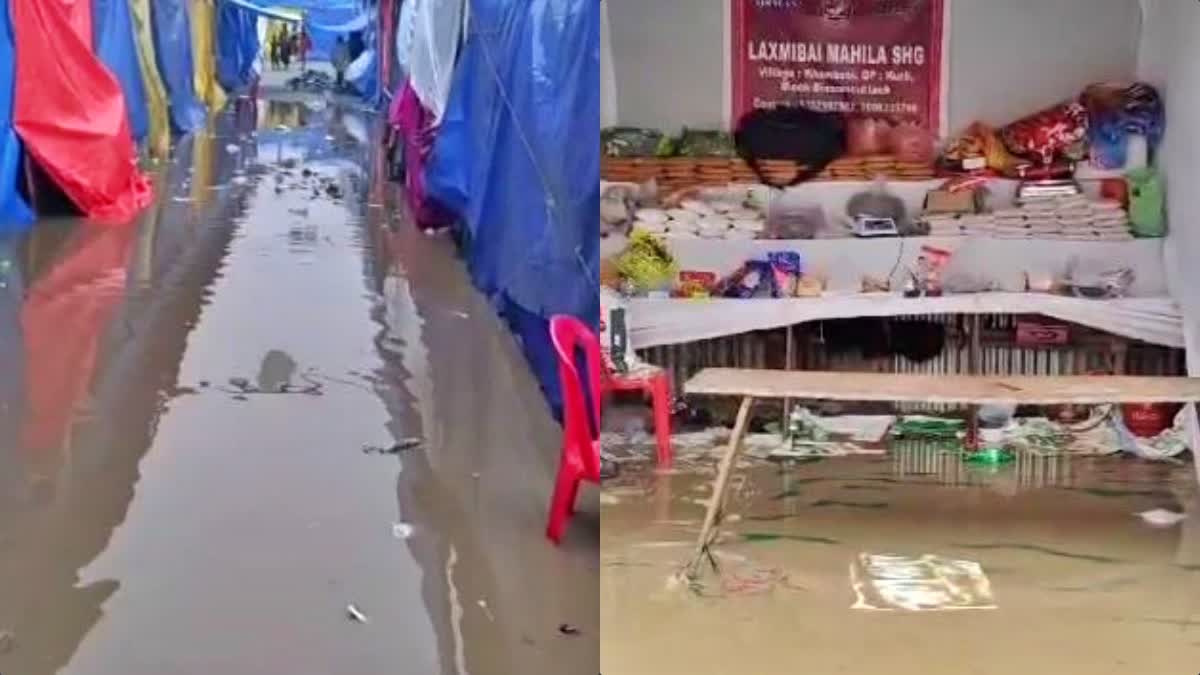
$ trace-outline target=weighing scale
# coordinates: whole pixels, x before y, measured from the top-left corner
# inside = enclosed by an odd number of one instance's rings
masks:
[[[861,238],[892,237],[899,236],[898,228],[894,219],[868,216],[859,216],[852,222],[852,231],[855,236]]]

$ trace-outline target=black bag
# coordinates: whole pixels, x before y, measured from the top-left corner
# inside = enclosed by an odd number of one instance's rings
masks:
[[[777,107],[751,111],[741,118],[735,133],[735,142],[739,156],[744,159],[763,183],[778,188],[789,187],[811,179],[821,173],[831,163],[843,155],[846,149],[846,131],[843,117],[836,113],[823,113],[800,107]],[[765,174],[760,164],[761,160],[790,160],[797,164],[797,174],[787,183],[776,183]]]

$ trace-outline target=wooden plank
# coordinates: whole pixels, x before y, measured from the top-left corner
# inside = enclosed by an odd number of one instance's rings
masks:
[[[696,552],[687,568],[689,578],[695,579],[699,577],[703,562],[710,555],[709,549],[714,541],[723,515],[729,486],[729,481],[743,447],[744,439],[749,426],[750,416],[753,407],[754,399],[746,396],[741,403],[732,434],[720,462],[717,476],[714,482],[713,492],[697,542]]]
[[[770,399],[788,398],[872,402],[912,402],[986,404],[1083,404],[1200,402],[1200,378],[1089,376],[1031,376],[1003,377],[798,371],[723,369],[704,369],[685,384],[685,394],[693,395],[747,396]]]

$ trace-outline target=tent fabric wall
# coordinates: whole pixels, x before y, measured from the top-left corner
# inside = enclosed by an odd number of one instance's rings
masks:
[[[394,58],[395,41],[391,38],[395,33],[395,24],[397,5],[395,0],[379,0],[377,24],[379,28],[377,50],[378,58],[377,62],[382,91],[389,96],[394,90],[394,76],[395,70]]]
[[[79,3],[69,12],[58,0],[11,0],[17,62],[14,125],[32,156],[83,213],[94,220],[118,222],[130,219],[153,198],[149,180],[137,169],[137,153],[130,131],[128,115],[120,83],[90,50],[91,36],[78,33],[82,24],[71,14],[80,12]],[[90,16],[90,3],[85,6]]]
[[[153,0],[151,13],[153,38],[158,67],[168,95],[171,121],[175,130],[181,133],[191,132],[204,126],[206,118],[205,109],[197,98],[194,85],[194,71],[189,17],[185,0]]]
[[[146,142],[151,155],[158,158],[165,158],[170,152],[170,134],[169,101],[161,75],[158,69],[152,34],[150,0],[129,0],[139,67],[148,115],[148,136]]]
[[[217,80],[216,65],[216,41],[215,37],[216,13],[213,0],[190,0],[191,13],[190,22],[194,72],[193,84],[197,97],[207,105],[210,111],[220,111],[225,107],[226,95]]]
[[[462,34],[465,0],[420,0],[414,14],[415,31],[410,56],[410,76],[412,84],[423,104],[440,120],[444,113],[449,95]]]
[[[142,78],[128,0],[94,0],[93,11],[93,25],[95,50],[101,60],[116,76],[122,87],[130,120],[131,130],[135,139],[141,141],[147,137],[150,125],[146,91]]]
[[[255,64],[260,50],[259,27],[259,15],[242,4],[222,1],[219,5],[217,13],[216,52],[217,73],[220,83],[230,91],[241,89],[253,82],[257,75]]]
[[[25,230],[33,219],[33,213],[22,197],[18,188],[22,151],[22,145],[12,126],[13,98],[15,86],[15,64],[13,39],[8,4],[3,2],[0,6],[0,236]]]
[[[543,352],[550,346],[543,322],[555,314],[572,314],[596,326],[599,320],[598,273],[599,154],[585,147],[599,126],[599,4],[593,0],[534,0],[518,4],[501,0],[473,0],[467,38],[426,177],[431,195],[453,210],[461,220],[463,238],[470,241],[466,255],[474,282],[502,307],[508,302],[542,321],[523,320],[523,343],[553,405],[559,401],[557,378]]]

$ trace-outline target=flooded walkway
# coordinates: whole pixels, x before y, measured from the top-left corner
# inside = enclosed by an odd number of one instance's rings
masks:
[[[685,461],[678,475],[629,471],[603,490],[601,580],[602,670],[607,673],[697,675],[884,672],[896,675],[998,675],[1015,673],[1106,674],[1192,672],[1200,661],[1200,519],[1192,466],[1155,464],[1128,459],[1024,458],[1013,466],[976,468],[938,452],[900,451],[887,458],[838,458],[782,465],[754,460],[736,474],[728,524],[715,558],[719,568],[691,587],[673,577],[693,550],[713,474],[711,461]],[[1189,514],[1181,525],[1153,527],[1134,514],[1157,508]]]
[[[479,675],[594,673],[598,659],[597,508],[586,508],[561,550],[548,545],[541,534],[557,459],[558,431],[512,339],[469,282],[449,240],[427,238],[393,216],[392,199],[371,177],[371,115],[317,101],[245,106],[220,118],[214,131],[184,143],[160,182],[161,202],[135,226],[105,230],[69,222],[39,224],[32,236],[0,245],[0,350],[0,674],[393,673]],[[392,455],[389,450],[410,437],[422,443]],[[563,622],[580,627],[578,637],[559,633]],[[349,617],[351,604],[366,622]]]

